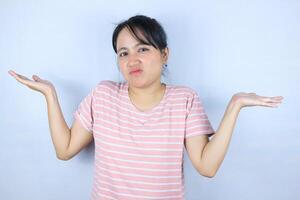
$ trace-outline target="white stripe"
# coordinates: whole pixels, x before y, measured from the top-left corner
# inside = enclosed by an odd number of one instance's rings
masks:
[[[138,121],[140,121],[141,118],[139,117],[135,117],[131,115],[127,115],[112,109],[108,108],[108,110],[109,110],[113,113],[118,115],[123,116],[128,119],[129,118],[134,119]],[[172,115],[172,119],[182,119],[184,116],[184,118],[187,116],[183,115],[175,116]],[[156,117],[155,120],[168,119],[170,119],[170,116],[164,116],[160,117]],[[96,110],[93,112],[101,114],[104,112]]]
[[[86,98],[84,99],[84,101],[82,102],[82,108],[83,108],[83,110],[86,110],[86,111],[90,110],[91,103],[86,101],[89,100]],[[88,97],[89,98],[89,97]],[[89,99],[90,100],[90,99]]]
[[[128,155],[132,156],[146,158],[144,157],[153,158],[181,158],[181,156],[171,156],[167,155],[163,156],[155,155],[143,155],[139,154],[127,153],[119,151],[115,151],[107,150],[101,147],[100,146],[102,152],[103,151],[112,153],[116,153],[119,154]]]
[[[122,105],[126,103],[123,103],[125,101],[120,101],[120,103],[116,103],[112,101],[109,99],[102,100],[102,101],[110,105],[114,105],[118,110],[124,110],[128,112],[135,113],[133,114],[146,116],[150,115],[148,113],[138,112],[133,111],[130,109],[125,109],[132,105],[127,104],[127,105],[128,106]],[[104,104],[98,103],[95,102],[94,104],[97,108],[100,107],[105,107]],[[172,109],[172,111],[182,112],[180,111],[186,111],[185,107],[184,109]],[[174,105],[168,102],[167,105],[168,107],[177,108]],[[166,105],[159,105],[155,106],[155,109],[165,107]],[[132,103],[133,107],[134,105]],[[113,106],[108,106],[111,107]]]
[[[128,89],[128,84],[126,88],[125,84],[122,82],[115,82],[113,83],[109,83],[108,85],[104,84],[99,85],[96,91],[97,93],[101,88],[101,87],[109,90],[109,92],[116,93],[118,92],[116,91],[122,91],[126,92],[127,87]],[[169,89],[172,90],[173,90],[181,94],[189,94],[194,95],[197,93],[194,90],[189,87],[185,86],[172,85],[168,84]],[[111,86],[108,86],[109,85]],[[183,93],[180,93],[181,92]]]
[[[171,165],[179,165],[182,163],[180,162],[158,162],[148,161],[150,162],[144,161],[136,161],[125,159],[117,158],[109,156],[101,155],[97,155],[96,153],[96,156],[101,157],[107,158],[113,160],[122,161],[130,163],[148,164],[166,165],[168,166]]]
[[[197,113],[193,113],[188,115],[188,117],[189,117],[200,116],[198,117],[205,115],[207,115],[203,112],[199,113],[198,111]],[[204,118],[204,119],[208,119],[206,118]],[[202,118],[202,119],[203,119],[203,118]]]
[[[91,132],[93,131],[88,127],[87,128],[86,123],[89,124],[86,120],[84,116],[79,113],[77,115],[80,121],[82,126],[87,130]]]
[[[105,109],[105,112],[114,113],[118,113],[116,114],[121,115],[127,118],[130,117],[130,118],[134,118],[138,120],[142,117],[138,115],[140,114],[139,113],[133,112],[130,110],[126,109],[127,112],[131,114],[129,115],[122,112],[120,111],[123,110],[124,112],[124,109],[120,107],[118,106],[116,106],[122,109],[120,109],[118,110],[110,106],[108,106],[100,104],[96,104],[99,109],[95,109],[95,113],[103,113],[99,111],[101,111],[101,108],[104,108],[108,110],[107,112]],[[170,109],[166,111],[166,115],[167,114],[171,112],[172,114],[172,118],[175,118],[186,117],[186,114],[184,114],[188,111],[186,109],[176,110]],[[201,109],[194,111],[190,111],[189,117],[190,116],[198,115],[201,116],[206,114],[204,110],[205,109]],[[142,116],[145,118],[150,116],[153,117],[156,115],[161,115],[161,112],[158,111],[147,115],[148,116],[144,115]],[[186,112],[183,114],[178,114],[174,116],[173,113],[175,111],[181,112]],[[132,116],[132,114],[133,113],[139,117]],[[165,116],[168,118],[169,118],[169,116]],[[162,119],[160,118],[155,118],[158,119]],[[103,111],[104,113],[104,110]]]
[[[102,184],[106,184],[115,187],[113,188],[123,189],[127,189],[133,191],[142,191],[147,192],[160,193],[175,192],[179,192],[183,190],[179,189],[173,189],[159,190],[143,189],[139,188],[135,188],[123,186],[117,186],[108,182],[104,181],[102,181],[101,180],[100,185]]]
[[[206,133],[201,133],[198,132],[194,133],[186,135],[186,137],[184,138],[188,138],[194,136],[206,135]]]
[[[99,85],[96,90],[96,92],[102,91],[104,91],[100,89],[103,88],[104,88],[110,91],[107,92],[116,93],[121,91],[125,92],[128,92],[128,85],[126,87],[125,84],[117,83],[118,84],[112,83],[114,84],[109,84],[110,86],[103,84]],[[175,94],[186,94],[195,95],[196,92],[189,88],[190,87],[173,85],[168,84],[167,86],[169,90],[172,90],[178,92]]]
[[[210,127],[210,125],[208,124],[199,124],[191,127],[187,127],[186,130],[187,131],[191,130],[190,129],[198,128],[201,127],[199,128],[204,127]],[[205,130],[200,130],[202,131],[206,131],[210,129],[203,129]]]
[[[98,162],[100,164],[105,165],[121,168],[125,169],[140,170],[148,171],[157,172],[165,172],[176,171],[181,172],[182,169],[181,168],[179,169],[154,169],[146,168],[142,167],[142,168],[125,166],[121,165],[111,164],[113,163],[107,163],[100,160],[102,159],[100,159],[95,162]]]
[[[97,136],[98,135],[100,135],[104,137],[114,139],[116,141],[124,142],[122,141],[129,142],[134,142],[136,144],[177,144],[179,145],[183,143],[179,142],[155,142],[149,141],[145,142],[141,141],[135,141],[122,138],[118,137],[110,136],[112,135],[105,134],[98,132]]]
[[[90,111],[89,113],[87,109],[86,111],[86,109],[82,107],[79,111],[80,112],[84,114],[90,118],[91,118],[92,113]],[[90,121],[89,119],[88,121]]]
[[[111,174],[119,174],[124,176],[139,177],[145,178],[158,179],[172,179],[181,178],[181,176],[159,176],[151,175],[153,176],[149,175],[142,175],[134,173],[129,173],[121,172],[113,170],[107,169],[103,167],[99,166],[96,163],[96,165],[98,168]]]
[[[109,102],[113,102],[111,101],[112,98],[115,102],[116,101],[121,104],[121,102],[124,106],[124,104],[128,106],[132,105],[131,104],[124,101],[120,101],[120,97],[122,98],[126,98],[126,96],[124,95],[119,94],[121,93],[117,93],[112,95],[112,94],[105,91],[102,91],[97,93],[101,95],[100,99],[99,97],[95,97],[95,99],[102,101],[105,101],[110,100]]]
[[[126,99],[130,99],[130,98],[125,90],[120,90],[119,92],[113,91],[107,91],[103,90],[101,91],[96,91],[97,94],[99,94],[99,96],[94,95],[96,99],[107,99],[107,97],[113,99],[117,101],[121,100],[120,99],[119,97],[126,98]],[[172,101],[181,100],[188,100],[188,98],[192,98],[192,94],[190,97],[186,92],[184,93],[173,93],[173,94],[169,92],[165,97],[172,97],[171,99]],[[127,103],[125,104],[129,105],[131,104]]]
[[[147,129],[141,127],[141,129],[133,128],[128,128],[125,126],[121,126],[118,124],[104,120],[103,119],[100,121],[103,121],[111,125],[113,125],[113,129],[110,128],[105,126],[103,123],[103,125],[96,123],[95,122],[94,127],[107,128],[105,129],[115,130],[119,130],[116,132],[119,132],[122,128],[122,131],[126,131],[139,132],[152,132],[150,133],[159,132],[169,132],[180,131],[184,131],[184,127],[180,128],[174,128],[156,129],[152,128],[152,129],[147,126]]]
[[[144,117],[148,117],[149,115],[153,115],[153,113],[149,113],[145,112],[147,113],[133,111],[132,109],[127,109],[129,108],[123,105],[119,104],[118,104],[114,102],[107,100],[102,100],[105,102],[110,106],[107,106],[103,104],[95,103],[94,105],[96,108],[96,110],[100,108],[110,108],[110,109],[111,111],[112,109],[111,108],[114,108],[113,110],[118,110],[118,111],[123,113],[126,112],[130,113],[131,114]],[[164,107],[165,106],[161,105],[159,106],[155,106],[155,109],[160,109]]]
[[[101,92],[97,92],[100,96],[101,97],[95,96],[96,101],[97,100],[98,100],[102,101],[108,99],[113,99],[115,101],[120,102],[129,106],[133,104],[125,102],[124,101],[120,101],[120,97],[122,98],[126,98],[128,101],[128,98],[131,99],[127,96],[129,95],[124,95],[120,93],[109,93],[106,91],[99,91]],[[172,105],[180,105],[182,106],[187,104],[188,97],[183,97],[175,98],[172,96],[178,96],[182,95],[177,93],[175,94],[170,94],[170,92],[167,96],[168,97],[171,99],[167,99],[171,101],[171,102],[176,101],[185,101],[182,103],[176,103],[178,104],[172,103]]]
[[[105,118],[104,117],[104,116],[109,117],[113,119],[117,119],[115,120],[120,121],[124,123],[129,124],[133,126],[136,126],[136,123],[129,121],[127,117],[127,120],[123,120],[117,117],[115,116],[117,115],[113,115],[110,113],[109,113],[104,112],[100,114],[102,115],[97,117],[96,116],[95,121],[98,120],[104,120],[101,117]],[[179,122],[174,121],[168,122],[158,122],[160,121],[153,123],[153,126],[164,125],[183,125],[186,123],[181,121]],[[182,116],[183,119],[186,116]],[[149,123],[146,124],[149,126]],[[168,118],[170,117],[166,117],[164,118]],[[173,116],[172,117],[173,119]]]
[[[174,198],[179,198],[183,196],[179,195],[181,196],[168,196],[160,197],[162,196],[158,197],[145,196],[135,195],[126,194],[115,192],[106,188],[102,188],[100,189],[105,190],[113,193],[118,195],[127,196],[140,198],[147,199],[159,199]]]
[[[202,123],[206,122],[210,122],[209,121],[208,119],[204,119],[200,118],[202,119],[197,118],[193,120],[191,120],[191,119],[186,122],[186,124],[190,124],[196,122],[204,122]]]
[[[210,124],[208,123],[194,123],[193,127],[192,124],[193,123],[187,123],[187,126],[190,126],[188,128],[190,129],[196,127],[210,127]]]
[[[96,173],[99,177],[103,177],[108,178],[114,181],[118,181],[126,183],[131,183],[138,184],[151,185],[155,186],[170,185],[177,185],[181,186],[181,182],[175,182],[169,183],[171,182],[165,183],[155,183],[140,181],[126,180],[119,178],[113,178],[110,176],[100,173],[96,172]]]
[[[153,148],[147,148],[133,147],[126,145],[122,145],[111,143],[104,142],[104,141],[95,137],[95,140],[99,142],[100,143],[102,143],[110,146],[114,146],[130,149],[140,150],[144,150],[146,151],[148,150],[153,151],[157,151],[161,152],[159,151],[168,152],[180,152],[183,150],[181,149],[175,149],[167,148],[169,149]],[[97,145],[96,143],[95,145]]]
[[[108,198],[114,200],[119,200],[117,199],[116,199],[104,194],[99,194],[97,197],[100,195],[100,197],[103,197]],[[94,199],[97,200],[99,199]]]
[[[121,99],[117,99],[114,101],[110,100],[112,99],[106,98],[100,99],[99,97],[95,97],[95,99],[100,101],[101,102],[106,102],[106,103],[115,105],[118,109],[122,108],[126,107],[125,108],[133,105],[134,106],[131,102],[131,104],[124,101],[119,100]],[[171,102],[175,100],[174,99],[170,99],[172,98],[168,99],[168,104],[166,105],[171,105],[171,106],[176,108],[175,105],[180,105],[184,106],[188,103],[186,102],[185,102],[181,104],[174,104]],[[193,103],[193,106],[201,108],[204,106],[198,101]],[[141,113],[132,111],[132,113],[139,114],[146,116],[149,114],[145,113]],[[95,101],[94,105],[98,107],[102,104],[100,103],[96,103]],[[165,105],[160,105],[156,107],[154,109],[163,107]],[[182,110],[177,110],[180,111],[184,111],[187,109],[180,109]],[[124,109],[122,109],[128,111],[128,112],[132,110]],[[111,95],[110,97],[112,98]],[[176,109],[175,111],[177,111]]]
[[[135,135],[127,133],[122,133],[118,131],[112,130],[114,129],[104,128],[103,126],[103,129],[106,129],[112,132],[114,132],[120,135],[129,136],[135,138],[181,138],[184,136],[180,135],[161,135],[161,132],[160,135]],[[101,135],[100,131],[99,131],[95,129],[93,131],[96,133],[100,133]]]

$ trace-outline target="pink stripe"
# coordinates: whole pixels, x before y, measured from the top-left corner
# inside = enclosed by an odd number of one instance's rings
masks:
[[[101,162],[105,162],[110,163],[116,165],[120,165],[128,167],[137,168],[157,169],[179,169],[181,168],[180,164],[176,165],[163,165],[163,163],[159,164],[144,163],[140,162],[139,163],[135,162],[130,162],[120,159],[106,157],[102,156],[99,154],[95,155],[96,159],[101,159]]]
[[[196,92],[189,87],[168,85],[165,95],[161,103],[150,111],[146,112],[141,112],[137,110],[128,97],[128,87],[127,83],[118,83],[106,80],[100,82],[80,104],[73,116],[87,129],[92,129],[95,142],[95,169],[92,199],[132,199],[136,200],[141,199],[170,199],[174,200],[178,199],[182,200],[184,195],[184,190],[182,169],[184,142],[185,138],[198,135],[211,133],[214,131],[208,119],[200,99]]]
[[[96,148],[98,147],[99,148],[104,148],[111,151],[120,151],[125,153],[134,154],[139,154],[147,156],[149,155],[158,156],[168,156],[166,155],[175,156],[181,156],[182,154],[183,148],[182,151],[172,152],[174,151],[163,151],[145,150],[141,150],[144,148],[137,149],[139,148],[133,148],[125,147],[125,146],[123,147],[119,145],[111,145],[101,142],[96,142]],[[96,149],[96,151],[99,150],[97,149]],[[99,155],[101,155],[100,153]]]

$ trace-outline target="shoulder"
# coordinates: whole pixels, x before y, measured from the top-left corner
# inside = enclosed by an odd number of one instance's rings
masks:
[[[113,97],[118,97],[121,95],[123,95],[125,87],[125,83],[123,82],[117,82],[110,80],[102,80],[94,87],[93,92],[93,96],[98,98],[105,98],[105,99]]]
[[[121,88],[123,84],[122,82],[117,82],[110,80],[102,80],[99,82],[98,83],[94,89],[97,91],[109,92],[113,92],[121,89]]]
[[[169,85],[171,93],[174,95],[187,98],[187,99],[194,98],[192,97],[197,96],[197,94],[196,90],[188,86],[180,85]]]

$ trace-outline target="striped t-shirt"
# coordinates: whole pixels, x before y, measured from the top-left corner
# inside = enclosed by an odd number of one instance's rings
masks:
[[[128,94],[128,82],[116,82],[104,80],[97,85],[80,104],[78,108],[74,113],[75,119],[79,121],[83,127],[92,133],[94,138],[95,146],[94,178],[91,198],[94,200],[103,199],[130,200],[160,199],[167,200],[184,200],[183,152],[184,154],[184,139],[193,136],[205,134],[210,134],[214,132],[205,112],[199,97],[195,91],[189,87],[172,85],[166,84],[166,89],[163,98],[155,107],[148,111],[142,112],[132,103]]]

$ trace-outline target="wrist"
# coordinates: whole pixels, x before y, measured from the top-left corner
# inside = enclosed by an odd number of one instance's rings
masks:
[[[52,88],[48,90],[44,93],[45,99],[46,97],[47,102],[51,101],[55,101],[57,99],[57,95],[55,89]]]
[[[238,110],[238,111],[242,109],[243,106],[241,102],[239,97],[237,95],[233,95],[229,103],[229,107],[231,107],[233,109]]]

